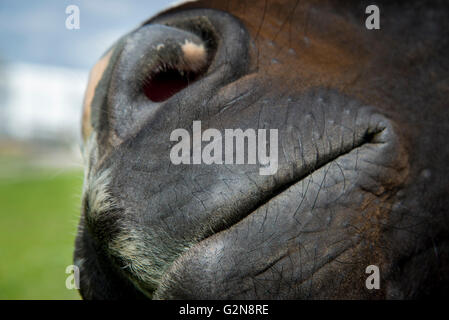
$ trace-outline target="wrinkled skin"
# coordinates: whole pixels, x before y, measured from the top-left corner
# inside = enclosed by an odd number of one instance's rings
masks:
[[[377,1],[381,12],[381,30],[366,30],[365,23],[367,2],[353,3],[334,1],[240,1],[203,1],[185,4],[156,16],[118,41],[105,55],[93,70],[84,105],[83,129],[86,176],[79,233],[76,241],[75,262],[80,268],[82,297],[89,299],[149,298],[158,299],[396,299],[447,296],[449,280],[448,273],[449,137],[449,8],[443,1]],[[279,129],[279,168],[275,175],[259,175],[259,165],[173,165],[170,161],[170,133],[177,128],[184,128],[191,132],[193,120],[201,120],[203,128]],[[187,87],[163,101],[153,102],[143,94],[144,77],[152,68],[157,45],[186,37],[194,42],[203,41],[207,50],[207,64]],[[367,265],[377,265],[380,270],[380,290],[368,290],[365,285]],[[162,59],[175,59],[179,52],[174,45]]]

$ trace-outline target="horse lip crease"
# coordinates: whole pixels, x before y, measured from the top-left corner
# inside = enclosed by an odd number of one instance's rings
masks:
[[[211,234],[205,235],[201,242],[218,233],[231,228],[244,219],[264,206],[268,206],[273,199],[284,193],[288,193],[289,188],[299,183],[315,172],[321,169],[325,166],[335,161],[340,157],[343,157],[349,153],[357,149],[357,151],[366,144],[375,143],[375,135],[380,134],[382,130],[378,131],[378,132],[367,134],[362,138],[364,139],[351,149],[334,155],[321,155],[321,158],[328,159],[322,162],[316,161],[320,163],[304,175],[290,182],[283,184],[281,184],[272,189],[268,194],[259,199],[253,208],[239,212],[228,220],[227,223],[211,226]]]

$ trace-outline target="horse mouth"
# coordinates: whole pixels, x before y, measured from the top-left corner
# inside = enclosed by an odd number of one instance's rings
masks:
[[[261,286],[256,281],[270,281],[282,283],[285,271],[291,269],[289,275],[297,285],[294,293],[283,298],[313,297],[313,278],[328,277],[328,270],[351,256],[356,256],[366,240],[355,229],[372,228],[358,219],[366,213],[373,214],[366,207],[367,197],[382,198],[374,192],[367,191],[368,196],[362,199],[352,198],[359,190],[358,182],[363,178],[363,183],[369,180],[370,174],[364,160],[377,162],[377,157],[385,157],[385,146],[391,143],[384,138],[390,138],[391,128],[379,127],[368,130],[353,145],[349,145],[338,152],[321,157],[313,168],[271,190],[250,207],[240,211],[225,223],[213,225],[211,232],[177,258],[163,276],[153,296],[157,299],[208,298],[212,299],[255,298],[270,298],[278,297],[276,291],[260,296],[253,287]],[[187,282],[197,270],[204,270],[204,280],[199,285]],[[372,187],[369,182],[359,188],[368,190]],[[349,166],[353,172],[345,173]]]
[[[256,202],[245,208],[243,208],[235,214],[227,218],[225,222],[222,220],[211,226],[210,233],[205,234],[200,241],[203,241],[216,234],[232,228],[247,217],[261,208],[268,205],[272,200],[288,191],[288,189],[295,185],[300,183],[310,175],[328,165],[334,163],[337,159],[346,155],[352,152],[363,152],[363,146],[370,144],[376,144],[380,143],[376,137],[383,132],[384,128],[377,128],[373,130],[367,130],[361,138],[352,145],[345,148],[334,154],[322,155],[314,167],[297,176],[278,185],[262,196]]]

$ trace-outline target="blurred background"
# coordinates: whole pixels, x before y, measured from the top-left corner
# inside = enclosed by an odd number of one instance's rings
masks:
[[[71,264],[79,213],[83,175],[81,155],[79,151],[81,106],[89,71],[99,57],[120,37],[157,12],[173,4],[173,0],[87,0],[81,1],[47,0],[37,1],[15,0],[0,0],[0,299],[79,299],[78,291],[66,289],[66,267]],[[78,6],[80,14],[79,29],[66,29],[66,8],[70,5]]]

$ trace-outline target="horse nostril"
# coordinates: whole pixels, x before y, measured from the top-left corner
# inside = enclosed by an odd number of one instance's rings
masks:
[[[178,92],[185,88],[199,77],[199,73],[189,72],[185,73],[175,69],[170,69],[158,72],[155,76],[150,77],[145,80],[145,84],[143,90],[145,94],[151,101],[156,102],[161,102],[166,100]]]
[[[208,9],[201,9],[164,14],[148,21],[119,40],[112,48],[108,56],[108,66],[96,90],[98,94],[92,105],[92,123],[95,123],[95,130],[109,133],[116,138],[113,142],[118,144],[141,131],[144,125],[161,114],[159,110],[166,112],[175,112],[171,108],[193,104],[192,108],[195,108],[211,97],[220,88],[247,74],[252,65],[249,50],[250,36],[243,24],[234,17],[224,12]]]
[[[181,45],[181,49],[178,56],[172,61],[164,61],[163,55],[160,64],[156,69],[158,71],[150,73],[144,80],[143,91],[147,98],[154,102],[160,102],[166,100],[178,92],[185,88],[191,83],[198,79],[207,67],[208,58],[207,51],[203,44],[199,45],[193,42],[187,40]]]

